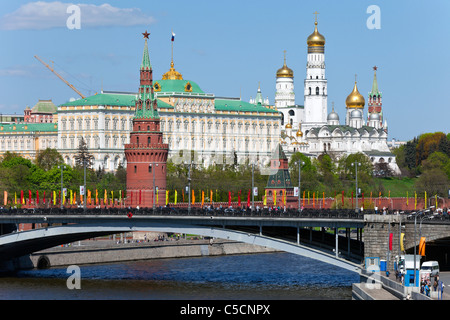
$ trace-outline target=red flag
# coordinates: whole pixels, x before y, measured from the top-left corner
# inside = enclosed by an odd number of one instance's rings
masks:
[[[228,194],[228,207],[232,206],[231,205],[231,191],[229,191]]]
[[[241,204],[241,190],[239,190],[238,195],[238,205],[240,208]]]
[[[250,198],[251,190],[250,188],[248,192],[247,203],[247,207],[250,207]]]
[[[39,204],[39,193],[37,189],[36,192],[36,204]]]
[[[139,204],[141,204],[141,190],[139,190]],[[154,199],[153,200],[154,202]]]
[[[29,204],[31,204],[32,196],[31,190],[29,190]]]
[[[392,251],[393,236],[393,233],[390,233],[389,236],[389,250]]]
[[[342,205],[344,205],[344,191],[342,191]]]
[[[43,202],[45,205],[45,197],[46,195],[44,190],[43,198]]]

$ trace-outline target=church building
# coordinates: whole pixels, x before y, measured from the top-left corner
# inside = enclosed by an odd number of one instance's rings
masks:
[[[313,34],[307,36],[307,53],[306,76],[304,82],[304,106],[300,107],[296,105],[292,95],[287,95],[288,91],[293,91],[293,71],[287,67],[285,58],[284,67],[277,71],[276,84],[275,105],[283,115],[283,126],[281,134],[281,144],[288,157],[295,152],[301,152],[311,157],[316,157],[324,153],[330,154],[338,159],[344,155],[360,152],[366,154],[374,165],[378,163],[387,163],[395,174],[400,172],[395,160],[395,155],[391,153],[387,141],[388,133],[387,122],[383,117],[381,93],[378,88],[377,73],[377,67],[374,67],[374,76],[371,91],[368,95],[368,113],[366,119],[364,115],[365,99],[359,92],[356,78],[352,90],[345,100],[345,123],[341,124],[333,102],[331,112],[328,114],[328,101],[327,80],[325,74],[325,38],[318,30],[317,14]],[[288,86],[280,86],[281,83],[288,83]]]

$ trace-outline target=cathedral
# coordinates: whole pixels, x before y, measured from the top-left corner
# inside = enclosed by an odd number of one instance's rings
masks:
[[[328,114],[328,100],[327,81],[325,73],[325,38],[318,30],[317,15],[314,30],[307,38],[307,53],[306,76],[304,82],[304,105],[295,105],[294,82],[294,72],[286,65],[286,51],[284,58],[284,65],[276,72],[276,83],[275,106],[282,116],[282,130],[280,139],[282,147],[288,157],[295,152],[300,152],[311,157],[326,153],[338,159],[344,155],[361,152],[367,155],[374,165],[378,163],[387,163],[394,173],[400,173],[395,160],[395,155],[390,152],[387,141],[388,132],[387,121],[383,119],[382,100],[382,95],[378,88],[377,67],[373,67],[374,73],[372,88],[368,95],[368,113],[365,119],[364,114],[365,99],[358,90],[356,78],[353,87],[345,102],[346,108],[345,123],[341,125],[339,116],[336,112],[333,103],[331,110]]]

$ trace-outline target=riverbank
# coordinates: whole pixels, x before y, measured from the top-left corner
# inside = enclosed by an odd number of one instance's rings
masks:
[[[189,240],[181,239],[170,241],[151,241],[147,242],[143,241],[136,243],[118,243],[112,240],[91,240],[78,242],[67,246],[51,248],[31,254],[28,261],[23,261],[20,265],[20,269],[43,268],[74,265],[97,264],[153,259],[178,258],[246,254],[277,252],[275,249],[238,242],[218,239],[202,240]]]

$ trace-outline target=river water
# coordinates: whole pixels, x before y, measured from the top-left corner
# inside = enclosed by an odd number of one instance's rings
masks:
[[[308,258],[287,253],[267,253],[261,254],[151,260],[109,264],[80,266],[80,289],[68,289],[67,282],[72,273],[67,273],[67,268],[53,268],[42,270],[21,271],[11,276],[0,277],[0,299],[46,300],[55,299],[70,300],[85,299],[92,300],[117,299],[136,300],[141,299],[164,300],[229,300],[266,300],[292,300],[351,300],[351,284],[359,281],[358,274]]]

